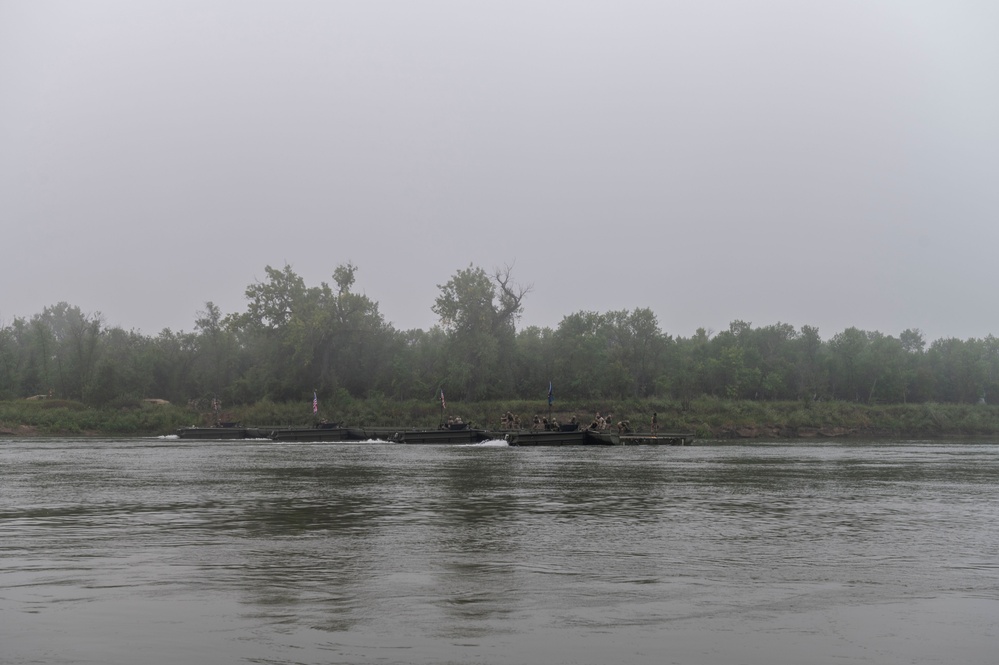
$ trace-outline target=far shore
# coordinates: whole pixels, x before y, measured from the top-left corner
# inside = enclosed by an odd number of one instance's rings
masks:
[[[849,402],[819,401],[764,402],[701,398],[683,402],[666,398],[620,401],[566,400],[550,406],[543,401],[505,400],[470,403],[450,400],[444,412],[439,402],[395,401],[379,397],[364,399],[344,399],[338,404],[321,404],[316,414],[310,404],[265,402],[228,407],[219,413],[202,413],[161,400],[126,401],[111,407],[95,408],[76,401],[56,399],[0,401],[0,437],[15,438],[84,436],[89,437],[159,436],[172,434],[184,426],[209,426],[217,420],[242,423],[247,426],[309,426],[323,420],[359,427],[399,427],[434,430],[447,416],[460,416],[472,427],[489,431],[503,429],[501,414],[512,413],[519,418],[521,429],[530,429],[534,416],[567,424],[573,416],[585,428],[600,412],[613,427],[623,422],[637,432],[649,432],[652,414],[656,412],[661,432],[691,432],[698,440],[864,440],[982,438],[999,436],[999,406],[988,404],[945,404],[935,403],[876,405]]]

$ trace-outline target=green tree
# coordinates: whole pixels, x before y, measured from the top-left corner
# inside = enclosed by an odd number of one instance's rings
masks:
[[[0,399],[8,400],[14,398],[17,394],[20,383],[19,361],[20,355],[14,330],[11,326],[3,325],[0,329]]]
[[[191,379],[196,385],[193,392],[198,395],[212,395],[230,402],[235,400],[231,388],[237,377],[240,369],[241,348],[237,332],[234,328],[236,317],[224,317],[220,308],[211,301],[206,301],[203,310],[196,312],[194,341],[195,347],[191,370]]]
[[[626,325],[628,326],[631,348],[629,353],[631,370],[634,380],[635,394],[640,397],[649,397],[655,393],[657,381],[665,370],[668,348],[672,341],[669,335],[665,335],[660,328],[656,315],[649,308],[637,308],[628,315]]]
[[[755,356],[758,360],[759,380],[755,393],[759,398],[771,400],[786,400],[796,396],[795,385],[795,349],[794,344],[799,334],[790,324],[778,323],[755,329],[752,334],[752,343],[755,349]]]
[[[680,400],[683,410],[689,409],[693,399],[699,395],[710,393],[710,384],[708,374],[708,361],[710,354],[710,334],[705,328],[698,328],[691,338],[677,338],[672,360],[667,365],[667,377],[660,379],[659,388]]]
[[[258,395],[278,400],[301,399],[315,389],[327,395],[339,394],[340,389],[358,397],[392,385],[393,354],[399,345],[390,326],[384,321],[377,304],[366,296],[352,292],[358,270],[352,263],[337,266],[333,274],[336,290],[324,282],[317,287],[309,287],[287,264],[283,270],[266,267],[267,280],[247,287],[248,308],[246,313],[234,318],[239,331],[239,339],[251,361],[247,370],[238,383],[242,388],[235,393],[241,396],[257,390]]]
[[[277,401],[299,398],[307,391],[311,391],[315,380],[305,366],[307,360],[301,352],[296,355],[295,336],[299,334],[294,330],[308,314],[307,289],[303,280],[287,263],[281,271],[270,266],[265,267],[266,280],[249,285],[246,290],[247,311],[233,320],[239,337],[252,361],[235,392],[239,395],[256,399],[269,398]]]
[[[827,397],[829,390],[829,385],[827,363],[827,349],[820,336],[818,328],[805,325],[800,328],[800,333],[792,342],[792,360],[794,367],[792,379],[796,397],[809,401]]]
[[[834,336],[829,344],[831,369],[830,378],[832,395],[836,398],[851,401],[866,401],[869,397],[875,378],[866,364],[867,352],[870,341],[867,333],[852,326]]]
[[[385,387],[385,393],[403,399],[425,399],[434,397],[439,389],[442,377],[446,375],[447,335],[438,325],[429,331],[413,330],[398,332],[393,335],[393,349],[389,381]]]
[[[989,349],[981,340],[974,339],[964,340],[953,338],[936,340],[932,343],[927,353],[927,359],[935,379],[935,395],[938,400],[948,402],[976,403],[982,398],[989,380]]]
[[[553,331],[547,327],[530,326],[518,332],[516,339],[515,378],[514,395],[526,399],[538,399],[547,388],[549,383],[555,381],[555,366],[556,348]]]
[[[119,327],[113,327],[105,330],[101,335],[99,359],[92,378],[85,389],[85,401],[98,406],[107,404],[117,399],[127,399],[136,400],[148,396],[162,396],[153,392],[153,375],[145,361],[147,357],[146,348],[149,344],[149,339],[134,331],[126,331]]]
[[[561,394],[573,398],[589,398],[606,396],[606,374],[608,345],[605,335],[604,315],[594,312],[581,311],[565,316],[559,324],[554,333],[554,383],[559,386]]]
[[[321,389],[331,394],[342,387],[353,395],[361,396],[375,390],[381,392],[392,383],[391,371],[393,354],[396,347],[394,331],[384,320],[377,303],[366,296],[351,291],[358,268],[348,263],[336,268],[333,275],[337,289],[333,291],[325,282],[317,289],[310,289],[309,306],[296,327],[295,344],[297,352],[309,366]]]
[[[497,269],[490,277],[483,269],[471,265],[466,269],[458,271],[447,283],[438,286],[440,293],[432,308],[448,338],[446,373],[442,380],[458,398],[475,400],[511,394],[514,383],[515,325],[522,311],[522,301],[531,288],[518,286],[511,280],[511,268]]]
[[[66,398],[83,400],[86,387],[91,379],[99,357],[99,341],[102,333],[103,319],[101,313],[85,314],[77,307],[61,302],[55,305],[44,308],[42,312],[32,318],[31,323],[35,345],[34,352],[37,358],[38,379],[49,382],[48,388],[42,388],[41,392],[51,390]]]
[[[712,339],[708,347],[710,354],[705,364],[711,394],[732,399],[739,398],[759,398],[760,373],[758,352],[753,343],[753,331],[750,323],[737,320],[731,323],[728,331],[721,332]]]

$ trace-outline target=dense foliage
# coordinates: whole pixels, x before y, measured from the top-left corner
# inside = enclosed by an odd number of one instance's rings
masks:
[[[88,314],[67,303],[54,304],[28,319],[18,318],[0,328],[0,400],[45,395],[98,407],[156,397],[183,404],[218,398],[228,405],[310,400],[315,389],[327,404],[352,399],[435,400],[444,389],[449,400],[545,399],[550,383],[558,400],[618,400],[660,398],[685,406],[701,397],[771,401],[839,400],[869,404],[944,402],[971,404],[999,399],[999,341],[991,335],[983,339],[941,339],[927,344],[919,330],[906,330],[897,336],[849,328],[824,341],[816,328],[779,323],[758,327],[738,320],[716,335],[702,329],[688,339],[665,334],[651,309],[576,312],[566,315],[556,328],[516,327],[528,291],[512,282],[509,268],[488,273],[474,265],[459,271],[443,286],[432,308],[440,323],[430,330],[396,330],[386,322],[375,301],[352,291],[357,268],[349,263],[336,268],[331,285],[308,286],[290,267],[266,269],[266,279],[246,287],[246,311],[225,315],[210,301],[197,314],[192,332],[164,330],[154,337],[106,325],[100,314]]]

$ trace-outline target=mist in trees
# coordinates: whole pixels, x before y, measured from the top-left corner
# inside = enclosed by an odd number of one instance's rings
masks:
[[[550,381],[564,399],[619,399],[659,397],[685,403],[702,395],[751,400],[841,400],[870,403],[999,401],[999,341],[991,335],[984,339],[939,339],[928,344],[919,330],[908,329],[895,336],[850,327],[824,341],[816,328],[778,323],[757,327],[739,320],[717,334],[701,329],[687,339],[666,334],[651,309],[568,312],[556,328],[516,327],[532,287],[517,284],[510,266],[488,272],[475,265],[456,271],[429,306],[440,320],[431,330],[397,330],[384,319],[377,302],[354,290],[358,268],[349,263],[335,267],[330,282],[311,286],[289,266],[265,268],[265,279],[246,286],[244,311],[225,314],[211,301],[196,310],[192,332],[164,330],[153,337],[107,325],[101,313],[87,313],[65,302],[46,307],[39,314],[0,325],[0,399],[50,395],[103,407],[154,396],[180,402],[216,397],[228,403],[309,400],[314,389],[329,402],[356,397],[432,400],[443,387],[451,400],[545,399]]]

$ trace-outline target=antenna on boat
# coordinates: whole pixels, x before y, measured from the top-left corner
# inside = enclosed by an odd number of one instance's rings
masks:
[[[443,428],[445,424],[445,420],[444,415],[446,407],[446,403],[443,389],[441,386],[440,390],[440,394],[441,412],[439,423],[439,428]]]

